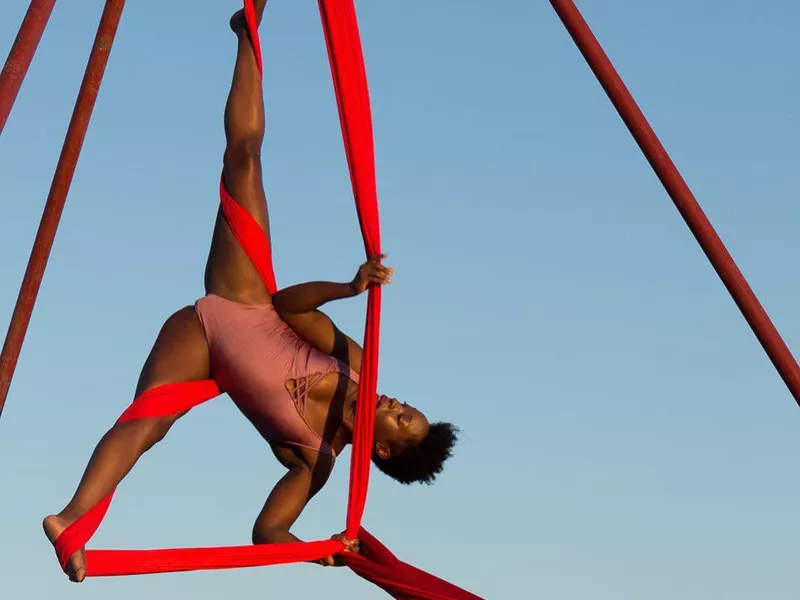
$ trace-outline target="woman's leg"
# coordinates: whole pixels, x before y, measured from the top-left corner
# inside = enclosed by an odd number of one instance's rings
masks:
[[[62,511],[45,519],[43,525],[49,539],[53,543],[61,532],[107,496],[127,474],[142,455],[164,437],[170,428],[181,415],[160,418],[150,418],[131,421],[116,425],[104,436],[94,451],[76,492],[72,499]],[[167,384],[210,379],[209,351],[203,328],[193,308],[187,307],[176,313],[167,320],[160,333],[143,368],[136,391],[137,396],[148,390]],[[70,558],[67,573],[73,581],[82,581],[85,576],[85,554],[81,550]]]
[[[262,84],[253,48],[245,27],[241,10],[231,20],[231,26],[238,38],[238,49],[232,84],[225,110],[226,149],[224,155],[224,178],[227,189],[236,201],[253,216],[269,239],[269,220],[262,179],[261,152],[265,123]],[[205,275],[206,291],[236,301],[251,303],[268,302],[271,296],[251,261],[233,234],[220,209],[218,213]],[[256,7],[259,23],[267,0],[257,0]]]

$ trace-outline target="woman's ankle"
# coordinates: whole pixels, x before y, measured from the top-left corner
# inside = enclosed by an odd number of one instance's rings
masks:
[[[87,509],[79,506],[69,505],[60,512],[53,515],[64,525],[68,527],[89,511],[91,507]]]

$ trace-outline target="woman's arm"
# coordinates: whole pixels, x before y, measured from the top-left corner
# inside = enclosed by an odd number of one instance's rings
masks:
[[[266,503],[256,521],[253,531],[253,543],[260,544],[288,543],[302,541],[290,532],[291,527],[297,519],[313,494],[312,489],[312,470],[305,465],[299,465],[290,469],[279,481],[270,494]]]
[[[278,313],[295,314],[300,314],[314,311],[321,306],[332,301],[356,296],[358,293],[352,282],[348,283],[338,283],[317,281],[300,284],[283,289],[276,293],[273,298],[273,303]]]
[[[390,283],[393,270],[379,263],[387,255],[380,255],[372,258],[360,266],[353,280],[347,283],[338,283],[317,281],[297,285],[278,291],[273,298],[273,303],[277,311],[288,314],[299,314],[311,312],[331,301],[352,297],[361,294],[371,285],[382,285]]]
[[[253,542],[257,544],[270,543],[283,543],[301,541],[289,531],[311,499],[326,483],[333,467],[334,459],[328,454],[306,450],[291,450],[287,448],[273,447],[273,451],[278,459],[288,470],[275,486],[269,495],[264,506],[255,523],[253,531]]]
[[[318,310],[310,312],[296,314],[290,313],[284,313],[279,310],[280,316],[300,337],[320,351],[326,353],[344,363],[357,372],[361,370],[362,349],[359,344],[338,329],[328,315]]]
[[[352,297],[362,293],[372,284],[379,285],[391,283],[392,270],[380,264],[383,255],[371,260],[361,266],[353,280],[348,283],[312,282],[296,285],[277,292],[273,297],[273,304],[281,318],[301,337],[319,350],[328,354],[347,364],[356,371],[360,371],[362,350],[358,344],[339,330],[328,316],[317,309],[324,304],[335,300]]]

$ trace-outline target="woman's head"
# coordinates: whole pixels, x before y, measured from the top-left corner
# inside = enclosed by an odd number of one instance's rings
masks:
[[[373,462],[381,471],[400,482],[406,484],[417,482],[431,484],[442,470],[445,461],[450,457],[457,438],[458,429],[450,423],[440,423],[430,424],[424,414],[415,408],[394,398],[380,396],[376,412]]]

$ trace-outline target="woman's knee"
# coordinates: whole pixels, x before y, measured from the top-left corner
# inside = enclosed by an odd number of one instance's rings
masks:
[[[262,143],[261,136],[257,135],[246,136],[234,141],[230,141],[227,146],[224,155],[224,164],[227,171],[234,171],[238,172],[254,170],[260,168],[261,158],[261,149]]]

